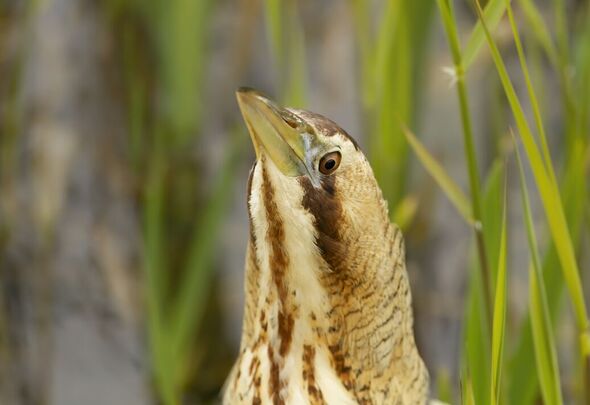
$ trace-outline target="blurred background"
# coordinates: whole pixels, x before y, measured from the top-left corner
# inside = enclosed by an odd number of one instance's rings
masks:
[[[286,105],[306,108],[331,118],[357,139],[370,160],[390,206],[391,216],[404,229],[415,313],[417,342],[431,375],[432,394],[453,403],[465,402],[465,387],[472,387],[477,404],[489,401],[489,330],[485,329],[486,301],[497,270],[505,177],[508,224],[508,283],[503,381],[504,403],[529,404],[550,403],[540,388],[529,313],[530,252],[511,128],[518,129],[473,2],[466,0],[323,0],[0,0],[0,404],[214,404],[239,348],[243,302],[243,269],[247,238],[246,183],[254,153],[235,101],[234,89],[244,85],[259,89]],[[590,201],[586,194],[590,176],[590,3],[586,0],[513,0],[512,5],[536,97],[528,93],[504,0],[481,0],[488,24],[532,129],[541,116],[577,261],[580,290],[588,303],[590,287]],[[546,305],[558,355],[559,383],[565,403],[581,403],[587,375],[578,352],[580,300],[572,304],[553,239],[534,176],[525,158],[524,169],[547,296]],[[458,198],[433,179],[438,172],[458,183]],[[447,38],[454,29],[457,33],[459,60]],[[467,201],[467,222],[456,208],[458,199]],[[415,134],[419,143],[409,144],[401,122]],[[440,164],[429,167],[428,156]]]

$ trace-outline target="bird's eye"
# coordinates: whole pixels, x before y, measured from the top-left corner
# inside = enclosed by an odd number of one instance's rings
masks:
[[[319,164],[319,169],[322,174],[328,175],[335,171],[339,167],[341,159],[341,153],[336,151],[335,152],[331,152],[322,157]]]

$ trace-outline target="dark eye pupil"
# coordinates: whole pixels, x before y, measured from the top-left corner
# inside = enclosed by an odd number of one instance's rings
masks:
[[[334,167],[336,163],[335,160],[331,159],[329,159],[329,160],[325,162],[324,167],[325,169],[330,170]]]

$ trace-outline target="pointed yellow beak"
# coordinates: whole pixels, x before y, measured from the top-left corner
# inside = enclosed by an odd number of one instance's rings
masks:
[[[296,117],[292,114],[255,90],[248,88],[239,88],[236,93],[238,103],[252,140],[258,159],[263,154],[267,155],[284,175],[293,177],[307,174],[305,163],[305,146],[301,130],[296,130],[301,123],[296,121]]]

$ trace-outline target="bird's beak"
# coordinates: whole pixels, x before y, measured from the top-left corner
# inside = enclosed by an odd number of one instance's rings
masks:
[[[275,103],[255,90],[248,88],[239,88],[236,93],[238,103],[247,126],[258,158],[263,154],[267,155],[285,176],[300,176],[308,173],[305,164],[305,145],[301,128],[302,122],[290,112]]]

